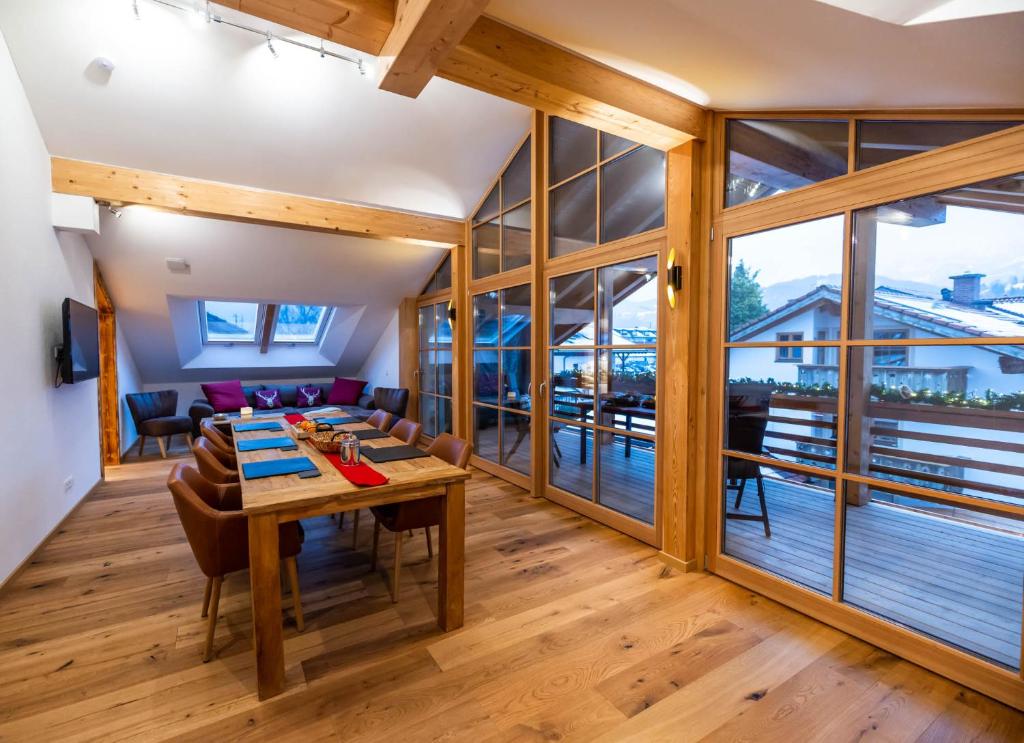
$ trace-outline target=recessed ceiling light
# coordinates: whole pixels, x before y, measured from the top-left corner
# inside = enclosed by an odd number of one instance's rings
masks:
[[[907,26],[1024,11],[1024,0],[987,0],[983,3],[976,0],[818,0],[819,2],[897,25]]]

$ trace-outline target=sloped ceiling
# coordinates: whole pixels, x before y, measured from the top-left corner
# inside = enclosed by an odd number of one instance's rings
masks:
[[[1024,13],[1013,13],[903,27],[811,0],[645,0],[639,4],[611,0],[491,0],[488,13],[514,25],[712,107],[722,109],[970,107],[1024,107]]]
[[[130,0],[2,0],[0,22],[50,154],[331,199],[464,217],[529,125],[527,108],[437,78],[416,100],[377,90],[372,72],[364,78],[353,65],[277,42],[275,59],[261,37],[217,23],[193,23],[188,15],[146,0],[138,0],[141,21],[134,18]],[[320,41],[217,6],[220,15],[317,45]],[[116,67],[109,76],[92,63],[98,57],[108,58]],[[328,48],[373,62],[374,58],[327,43]]]
[[[444,252],[436,248],[165,213],[141,207],[127,207],[119,220],[104,210],[101,217],[101,234],[86,237],[116,304],[119,323],[145,383],[219,380],[239,377],[228,354],[236,351],[246,379],[315,378],[356,374],[380,338],[402,298],[416,295]],[[282,361],[269,354],[261,360],[247,348],[221,349],[218,363],[196,364],[187,348],[199,342],[197,337],[182,336],[182,332],[198,332],[198,324],[190,331],[172,320],[172,307],[179,316],[182,302],[198,298],[243,300],[340,306],[337,326],[327,332],[328,353],[303,352],[308,364],[281,366]],[[188,275],[170,273],[166,258],[186,258],[192,269]]]

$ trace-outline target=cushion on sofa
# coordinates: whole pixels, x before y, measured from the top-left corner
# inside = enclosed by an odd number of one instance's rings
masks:
[[[266,388],[255,392],[257,405],[255,407],[262,410],[267,410],[276,409],[284,407],[282,403],[281,394],[277,388]]]
[[[250,402],[246,398],[239,380],[232,380],[223,382],[201,384],[203,393],[215,412],[237,412],[240,408],[250,406]]]
[[[308,407],[316,407],[322,405],[324,401],[324,396],[323,389],[318,385],[301,385],[296,388],[297,401],[295,406],[299,408]]]
[[[344,378],[336,378],[327,397],[327,403],[331,405],[355,405],[358,403],[362,390],[368,384],[364,381]]]

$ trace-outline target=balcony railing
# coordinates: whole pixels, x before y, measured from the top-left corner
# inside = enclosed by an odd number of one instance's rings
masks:
[[[899,387],[905,385],[913,390],[930,390],[934,392],[966,394],[967,388],[967,378],[970,367],[949,367],[939,368],[884,366],[873,366],[872,371],[872,383],[883,387]],[[839,369],[836,365],[800,364],[798,370],[798,384],[805,386],[827,386],[838,387],[839,379]]]

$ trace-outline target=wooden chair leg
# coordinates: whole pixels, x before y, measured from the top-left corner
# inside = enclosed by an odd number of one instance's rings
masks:
[[[285,558],[285,565],[293,601],[293,606],[296,625],[299,632],[304,632],[304,618],[301,603],[301,598],[296,557]]]
[[[143,453],[145,442],[145,435],[140,434],[139,439],[139,443],[137,455],[140,457],[144,454]]]
[[[371,564],[370,568],[372,573],[376,570],[378,554],[379,538],[381,525],[379,520],[375,516],[372,547]]]
[[[392,603],[397,603],[399,594],[400,562],[401,564],[401,550],[403,535],[401,531],[395,531],[394,563],[393,574],[391,584]]]
[[[338,530],[343,529],[344,523],[345,511],[338,513]]]
[[[218,613],[220,593],[223,577],[217,577],[212,580],[212,589],[209,610],[208,626],[203,658],[203,662],[209,662],[213,656],[213,643]]]
[[[186,432],[185,435],[187,445],[190,451],[194,444],[193,436],[190,432]]]
[[[431,560],[433,557],[433,551],[431,531],[431,527],[426,527],[425,531],[427,546],[428,556]]]
[[[353,518],[353,527],[352,548],[355,549],[357,545],[358,537],[358,531],[360,515],[360,510],[356,509]]]
[[[163,436],[156,436],[157,439],[162,458],[166,459],[167,455],[166,444]]]
[[[213,582],[213,578],[208,578],[205,587],[202,608],[201,617],[205,619],[208,615],[208,610],[210,601]]]

